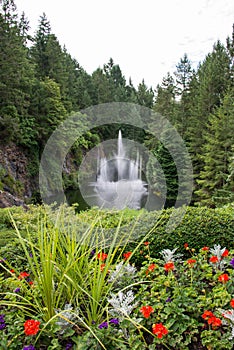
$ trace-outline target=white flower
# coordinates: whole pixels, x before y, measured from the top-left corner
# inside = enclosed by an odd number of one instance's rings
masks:
[[[163,259],[165,262],[166,263],[170,261],[174,262],[175,260],[180,258],[183,255],[179,253],[175,254],[175,253],[178,248],[176,248],[172,250],[169,249],[165,249],[160,252],[160,253],[163,257]]]
[[[221,246],[219,245],[214,245],[214,248],[210,248],[210,251],[211,253],[219,258],[219,260],[221,259],[222,255],[226,249],[226,247],[225,247],[221,249]]]
[[[72,325],[73,320],[76,318],[76,315],[72,312],[73,308],[71,305],[72,304],[65,304],[64,309],[65,310],[55,310],[56,314],[58,314],[58,319],[56,323],[57,324],[61,327],[61,331],[59,332],[63,333],[64,332],[66,328],[71,327]],[[77,310],[76,311],[77,313]]]
[[[224,270],[224,266],[227,262],[223,259],[222,260],[222,256],[226,249],[226,247],[222,248],[221,247],[220,245],[214,245],[214,248],[210,248],[210,251],[213,255],[218,257],[218,262],[216,263],[209,263],[216,269]]]
[[[123,320],[125,316],[129,316],[135,307],[136,307],[137,303],[132,304],[135,298],[135,297],[132,291],[130,290],[125,294],[121,291],[120,291],[116,294],[111,294],[112,299],[108,299],[108,302],[112,305],[113,309],[110,309],[110,313],[114,316],[118,316],[121,320]]]
[[[115,270],[110,273],[110,276],[108,280],[109,283],[113,283],[115,287],[122,288],[123,288],[131,284],[136,276],[136,271],[137,271],[135,267],[129,264],[129,263],[124,265],[123,261],[122,263],[121,261],[120,263],[116,265]]]
[[[230,340],[234,338],[234,311],[233,309],[229,310],[218,309],[220,310],[217,310],[221,313],[224,318],[224,320],[222,320],[222,324],[224,325],[228,325],[229,324],[231,328],[231,337],[229,338]],[[230,322],[226,321],[229,320]]]

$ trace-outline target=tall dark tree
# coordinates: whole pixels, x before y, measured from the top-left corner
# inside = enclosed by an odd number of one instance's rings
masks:
[[[24,39],[21,35],[19,26],[16,19],[15,7],[13,1],[4,1],[0,16],[0,64],[1,68],[0,73],[0,108],[1,124],[7,128],[11,128],[11,123],[15,124],[16,129],[20,130],[20,122],[27,117],[30,100],[30,94],[34,73],[33,68],[28,59],[28,51],[24,44]],[[15,138],[20,142],[20,135],[15,133]],[[8,122],[10,117],[12,118],[12,122]]]
[[[190,120],[190,108],[191,104],[190,97],[190,89],[192,85],[191,83],[195,73],[192,69],[190,60],[188,58],[187,54],[184,55],[180,60],[176,67],[177,69],[175,73],[176,81],[176,88],[177,102],[178,100],[177,106],[177,110],[175,114],[175,125],[185,141],[187,137],[187,132]]]
[[[230,60],[231,79],[231,84],[234,85],[234,25],[233,23],[232,32],[232,36],[227,38],[226,45],[227,43],[227,48]]]
[[[233,155],[234,137],[234,89],[232,88],[225,95],[221,106],[217,108],[215,112],[209,116],[209,121],[206,132],[204,136],[206,142],[204,143],[201,157],[204,163],[204,167],[197,180],[199,188],[196,193],[198,196],[201,203],[210,205],[214,205],[215,203],[214,197],[221,191],[228,190],[229,185],[228,180],[230,173],[230,161]]]
[[[40,18],[39,26],[36,35],[34,39],[34,44],[31,49],[31,55],[36,67],[36,74],[38,78],[43,78],[47,76],[49,76],[49,71],[48,58],[46,50],[48,41],[49,40],[49,36],[51,32],[51,28],[50,23],[47,18],[45,13],[43,13],[43,14]]]
[[[2,0],[0,1],[1,9],[1,14],[3,15],[4,21],[8,23],[11,26],[15,26],[17,23],[18,16],[16,4],[15,4],[14,0]]]
[[[108,102],[115,102],[113,101],[120,102],[127,102],[128,98],[127,99],[126,80],[118,64],[115,64],[112,58],[111,57],[108,63],[104,65],[103,70],[104,73],[108,79],[110,85],[111,93],[111,100]]]
[[[177,69],[175,73],[176,78],[177,90],[177,94],[181,95],[189,90],[189,87],[190,83],[193,73],[190,60],[188,58],[187,54],[185,53],[183,57],[180,60],[176,67]]]
[[[216,108],[220,106],[226,92],[230,83],[230,69],[228,53],[223,45],[218,41],[214,46],[212,52],[207,55],[204,61],[200,66],[197,73],[197,77],[192,79],[193,86],[190,89],[191,107],[190,114],[191,112],[188,134],[190,154],[191,154],[193,161],[193,165],[195,176],[198,176],[204,165],[202,155],[204,142],[206,142],[204,137],[207,129],[208,121],[210,114],[214,112]]]
[[[173,124],[175,124],[175,115],[176,103],[175,99],[176,93],[176,88],[174,78],[169,74],[171,73],[167,73],[166,77],[163,78],[161,85],[158,85],[156,91],[156,98],[154,107],[154,111],[159,113],[169,119],[169,121]]]
[[[152,89],[153,88],[148,88],[145,83],[143,79],[142,81],[138,86],[136,94],[137,100],[138,103],[143,106],[150,108],[152,108],[154,103],[154,93]]]

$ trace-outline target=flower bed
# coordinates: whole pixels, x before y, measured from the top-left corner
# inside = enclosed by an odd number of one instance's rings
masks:
[[[176,349],[180,350],[219,349],[233,349],[234,341],[234,251],[221,246],[194,248],[185,243],[178,254],[179,249],[163,249],[156,259],[151,251],[153,246],[149,236],[139,242],[134,251],[129,251],[127,244],[118,240],[118,228],[111,244],[96,238],[95,224],[80,238],[77,244],[76,228],[59,220],[54,227],[46,219],[39,223],[36,237],[29,232],[22,237],[16,226],[17,248],[11,256],[5,247],[0,250],[0,266],[1,270],[0,285],[1,289],[0,312],[0,349],[30,350],[39,349],[77,349],[81,350],[104,349]],[[142,264],[137,266],[134,261],[134,256],[140,253]]]

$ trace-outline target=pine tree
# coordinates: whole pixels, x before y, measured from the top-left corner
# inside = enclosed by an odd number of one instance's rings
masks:
[[[180,61],[176,67],[178,70],[174,73],[176,78],[176,85],[177,105],[177,109],[175,112],[175,122],[174,124],[181,136],[186,141],[187,138],[188,128],[190,121],[190,108],[191,104],[190,97],[190,93],[191,83],[195,72],[192,69],[190,60],[188,58],[187,54],[184,54],[183,58],[180,59]]]
[[[143,79],[142,81],[138,86],[138,88],[136,94],[138,104],[150,108],[152,108],[154,103],[154,93],[152,89],[153,88],[148,88],[145,83]]]
[[[150,157],[147,167],[147,178],[154,193],[159,199],[166,198],[165,205],[167,207],[173,207],[176,203],[180,205],[188,203],[190,199],[192,180],[190,161],[188,154],[178,134],[171,124],[164,120],[159,121],[160,123],[158,133],[160,141],[158,144],[156,149],[152,151],[154,157]]]
[[[231,80],[231,84],[234,85],[234,25],[233,23],[232,34],[232,38],[228,37],[226,41],[228,53],[230,61]]]
[[[92,83],[94,88],[95,94],[94,98],[95,104],[97,104],[109,102],[113,102],[113,87],[108,77],[103,71],[101,68],[99,68],[93,72],[92,77]]]
[[[188,58],[187,54],[185,53],[183,57],[184,58],[181,58],[179,63],[176,66],[177,69],[175,73],[176,79],[177,94],[180,95],[184,94],[188,92],[191,79],[193,75],[193,71],[192,69],[190,60]]]
[[[111,98],[112,99],[108,102],[128,102],[126,84],[126,80],[118,64],[114,64],[114,62],[112,58],[110,58],[109,62],[106,64],[104,64],[103,71],[107,78],[110,86]]]
[[[24,38],[20,33],[20,29],[17,20],[16,8],[13,1],[3,1],[3,7],[0,14],[0,64],[1,68],[0,73],[0,109],[1,125],[4,125],[9,131],[9,135],[11,135],[12,123],[16,126],[12,129],[20,131],[20,124],[28,115],[28,109],[31,89],[34,73],[33,68],[28,59],[28,51],[26,47]],[[23,132],[22,128],[20,132],[15,132],[13,136],[20,142]],[[8,121],[10,117],[12,120]]]
[[[163,78],[162,83],[162,84],[157,86],[156,93],[156,100],[153,109],[154,111],[159,113],[167,118],[174,126],[175,122],[175,115],[176,103],[175,99],[176,93],[176,89],[175,82],[173,78],[170,74],[171,73],[167,73],[167,76]]]
[[[197,181],[200,189],[195,192],[199,198],[201,203],[204,204],[214,205],[214,197],[218,195],[218,192],[226,190],[228,186],[228,178],[230,174],[230,160],[233,155],[234,137],[234,89],[230,89],[225,95],[221,106],[216,109],[216,111],[209,116],[209,121],[204,138],[206,141],[203,146],[202,160],[204,163],[204,167]]]
[[[204,166],[204,158],[203,154],[204,150],[204,145],[206,142],[205,136],[209,117],[211,113],[214,113],[215,109],[219,107],[230,83],[230,75],[229,58],[225,47],[218,41],[214,46],[212,52],[208,54],[203,62],[198,69],[196,76],[193,77],[191,81],[189,98],[191,104],[189,121],[190,119],[187,135],[188,143],[191,156],[193,160],[193,168],[196,179],[198,177]]]
[[[45,13],[43,13],[43,14],[40,18],[39,26],[36,35],[34,39],[34,44],[32,47],[30,52],[31,54],[32,59],[35,64],[36,68],[36,74],[37,78],[42,79],[46,77],[49,77],[49,72],[48,57],[46,51],[47,44],[49,39],[49,36],[51,32],[51,28],[50,23],[47,18]]]

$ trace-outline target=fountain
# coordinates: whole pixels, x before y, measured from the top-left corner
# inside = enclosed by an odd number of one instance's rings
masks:
[[[97,177],[96,182],[92,182],[91,184],[94,188],[95,195],[97,200],[98,206],[104,208],[109,208],[122,209],[126,207],[134,209],[140,209],[142,206],[142,200],[148,195],[146,182],[142,181],[141,175],[142,171],[142,161],[138,152],[135,160],[127,158],[125,149],[123,143],[121,129],[118,136],[118,149],[117,153],[113,158],[108,160],[106,157],[102,157],[98,154],[97,171]]]

